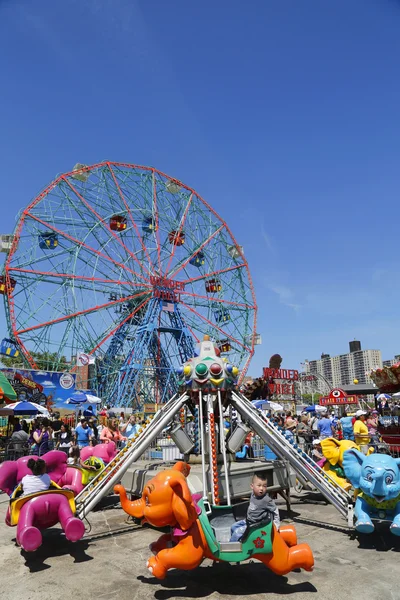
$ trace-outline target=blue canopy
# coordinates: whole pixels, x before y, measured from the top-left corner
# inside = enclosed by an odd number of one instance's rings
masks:
[[[264,407],[268,407],[269,403],[270,402],[266,399],[259,399],[261,400],[256,400],[252,401],[252,403],[255,407],[255,408],[259,409]]]
[[[76,404],[74,405],[81,404],[87,401],[87,395],[83,392],[79,391],[75,391],[70,397],[66,402],[66,403],[71,404]]]
[[[35,415],[39,413],[40,411],[37,406],[29,402],[25,401],[20,401],[22,402],[18,402],[14,405],[7,407],[12,409],[14,415]]]

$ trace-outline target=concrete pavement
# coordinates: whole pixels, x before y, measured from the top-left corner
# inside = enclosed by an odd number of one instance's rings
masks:
[[[0,495],[0,597],[9,600],[42,600],[49,597],[58,600],[114,599],[127,600],[155,598],[159,600],[198,598],[236,600],[249,600],[256,597],[275,599],[288,594],[292,600],[316,599],[321,600],[400,600],[399,569],[400,542],[388,533],[367,538],[362,543],[348,532],[344,520],[316,494],[302,494],[293,497],[293,516],[300,542],[306,542],[312,547],[315,557],[315,569],[313,573],[300,572],[278,577],[271,573],[260,563],[244,563],[240,565],[216,564],[206,561],[197,569],[191,572],[171,571],[163,582],[157,580],[146,570],[146,561],[149,556],[148,544],[159,536],[156,531],[139,527],[128,521],[127,516],[119,507],[111,507],[91,513],[89,517],[91,530],[81,542],[73,544],[66,541],[58,527],[44,533],[44,544],[35,554],[25,554],[14,544],[15,530],[4,525],[7,497]],[[281,514],[285,519],[287,515],[281,503]]]

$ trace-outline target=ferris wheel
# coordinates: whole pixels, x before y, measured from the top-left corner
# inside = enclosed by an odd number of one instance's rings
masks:
[[[195,346],[207,333],[231,363],[241,367],[244,375],[254,352],[257,305],[249,269],[243,253],[223,219],[191,188],[153,168],[106,161],[92,166],[76,165],[73,171],[60,175],[38,195],[20,215],[0,282],[0,293],[4,295],[10,337],[32,368],[75,370],[78,356],[85,355],[94,365],[91,385],[111,404],[140,406],[147,402],[165,402],[177,388],[176,368],[195,353]],[[45,354],[47,364],[36,364],[34,357],[37,352]]]

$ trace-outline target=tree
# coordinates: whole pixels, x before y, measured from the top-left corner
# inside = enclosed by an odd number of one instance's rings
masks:
[[[71,365],[67,360],[65,356],[59,357],[57,353],[42,352],[30,352],[30,354],[34,360],[39,370],[47,370],[61,372],[70,369]],[[21,354],[16,357],[9,357],[1,356],[1,363],[7,368],[32,368],[30,366]]]
[[[313,404],[318,404],[321,397],[323,397],[323,395],[319,393],[315,393],[313,394],[302,394],[302,399],[310,404],[315,403]]]

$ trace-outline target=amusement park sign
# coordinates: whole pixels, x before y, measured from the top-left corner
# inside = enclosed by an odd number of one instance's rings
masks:
[[[289,383],[285,384],[279,383],[271,383],[267,385],[269,389],[272,394],[277,393],[275,394],[288,395],[292,395],[295,393],[294,390],[294,385]]]
[[[299,377],[299,374],[297,370],[279,369],[267,368],[263,368],[263,375],[265,379],[272,378],[276,379],[285,380],[298,381]]]
[[[269,380],[268,387],[271,394],[288,395],[292,395],[295,393],[293,381],[298,381],[299,377],[298,371],[296,370],[269,368],[264,367],[263,370],[263,377],[267,382]],[[270,380],[280,380],[281,382],[277,383]]]
[[[336,405],[357,404],[358,402],[357,397],[353,395],[349,396],[340,388],[332,389],[329,396],[320,398],[319,403],[321,405]]]
[[[163,300],[167,300],[175,302],[180,302],[180,292],[184,291],[185,283],[183,282],[171,280],[163,277],[150,276],[150,282],[153,286],[154,292],[154,297],[162,298]]]

